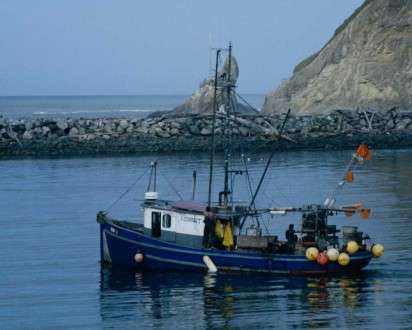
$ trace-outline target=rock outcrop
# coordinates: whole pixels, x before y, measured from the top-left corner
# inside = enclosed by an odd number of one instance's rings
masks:
[[[291,78],[283,83],[277,90],[267,95],[263,108],[264,113],[283,112],[290,108],[297,113],[323,113],[338,109],[364,109],[371,108],[382,111],[397,107],[402,110],[412,110],[412,0],[366,0],[363,5],[336,30],[332,39],[318,52],[297,65]]]
[[[204,80],[199,88],[189,99],[169,113],[170,115],[181,114],[207,114],[213,112],[214,84],[214,78]],[[223,87],[229,74],[229,57],[227,57],[222,69],[219,71],[218,76],[217,104],[219,108],[227,102],[227,97],[226,92]],[[236,84],[239,74],[239,67],[236,58],[232,55],[230,64],[231,68],[230,75],[232,84]],[[251,113],[253,110],[237,101],[236,95],[232,95],[232,99],[236,107],[236,111],[240,113]]]

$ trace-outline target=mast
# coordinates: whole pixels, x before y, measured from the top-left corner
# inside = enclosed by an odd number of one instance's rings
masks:
[[[214,86],[213,107],[212,124],[211,147],[210,162],[209,171],[209,175],[208,198],[208,207],[210,210],[211,202],[212,189],[213,177],[213,167],[214,163],[215,145],[215,126],[216,122],[217,102],[217,88],[218,70],[220,49],[217,49],[216,52],[215,73],[214,80]]]
[[[219,194],[219,206],[228,207],[229,201],[229,196],[231,193],[229,186],[230,174],[230,163],[232,138],[231,133],[231,114],[232,80],[231,72],[232,66],[232,46],[230,42],[228,49],[217,49],[216,52],[215,77],[214,84],[213,107],[212,125],[211,146],[210,164],[209,173],[208,205],[209,209],[212,203],[213,166],[214,165],[215,143],[215,132],[217,108],[218,107],[217,100],[218,79],[222,77],[222,86],[226,94],[225,111],[225,123],[226,141],[224,153],[224,185],[223,190]],[[218,77],[219,59],[219,55],[222,50],[228,51],[228,69],[227,76]]]

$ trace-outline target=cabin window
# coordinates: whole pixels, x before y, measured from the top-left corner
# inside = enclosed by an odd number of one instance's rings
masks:
[[[171,226],[171,215],[169,214],[164,214],[162,220],[162,227],[165,228],[170,228]]]
[[[151,220],[151,229],[152,237],[160,237],[161,235],[161,213],[159,212],[152,212]]]

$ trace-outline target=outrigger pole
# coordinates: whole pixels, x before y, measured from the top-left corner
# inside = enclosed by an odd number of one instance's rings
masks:
[[[219,55],[221,51],[220,49],[217,49],[216,52],[215,74],[214,81],[214,87],[213,106],[212,125],[211,146],[210,163],[209,172],[209,176],[208,199],[208,207],[210,210],[211,204],[212,187],[213,179],[213,167],[214,163],[215,145],[215,126],[216,122],[217,102],[217,87],[219,59]]]

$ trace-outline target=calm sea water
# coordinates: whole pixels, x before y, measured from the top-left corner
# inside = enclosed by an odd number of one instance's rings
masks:
[[[392,151],[375,151],[373,160],[355,171],[355,181],[338,195],[338,202],[343,205],[360,201],[372,209],[371,219],[336,217],[334,223],[358,226],[386,248],[385,257],[374,261],[358,276],[330,278],[280,277],[265,275],[242,274],[136,273],[102,268],[99,262],[98,224],[94,221],[96,212],[106,208],[145,171],[152,156],[39,160],[0,160],[0,214],[1,221],[0,244],[0,329],[119,328],[184,328],[193,329],[223,328],[230,329],[299,328],[410,329],[412,320],[412,150]],[[260,205],[298,205],[302,203],[321,202],[336,185],[350,156],[349,152],[285,152],[277,154],[261,195]],[[185,198],[190,197],[192,169],[198,169],[199,186],[198,199],[206,197],[208,157],[198,154],[159,155],[160,191],[163,198],[176,198],[175,188]],[[113,215],[140,221],[140,202],[147,183],[146,178],[110,210]],[[296,216],[267,218],[264,224],[267,230],[282,235],[288,223],[297,220]],[[249,166],[255,182],[263,167],[265,154],[250,154]],[[239,176],[235,185],[240,188],[245,180]],[[235,198],[242,199],[246,197],[243,189]],[[219,166],[218,177],[222,174]]]
[[[125,96],[24,96],[0,97],[0,115],[10,118],[55,117],[82,117],[86,118],[99,117],[143,117],[154,111],[168,111],[183,103],[191,95],[129,95]],[[256,94],[247,94],[242,96],[255,108],[260,109],[263,103],[264,95]]]

